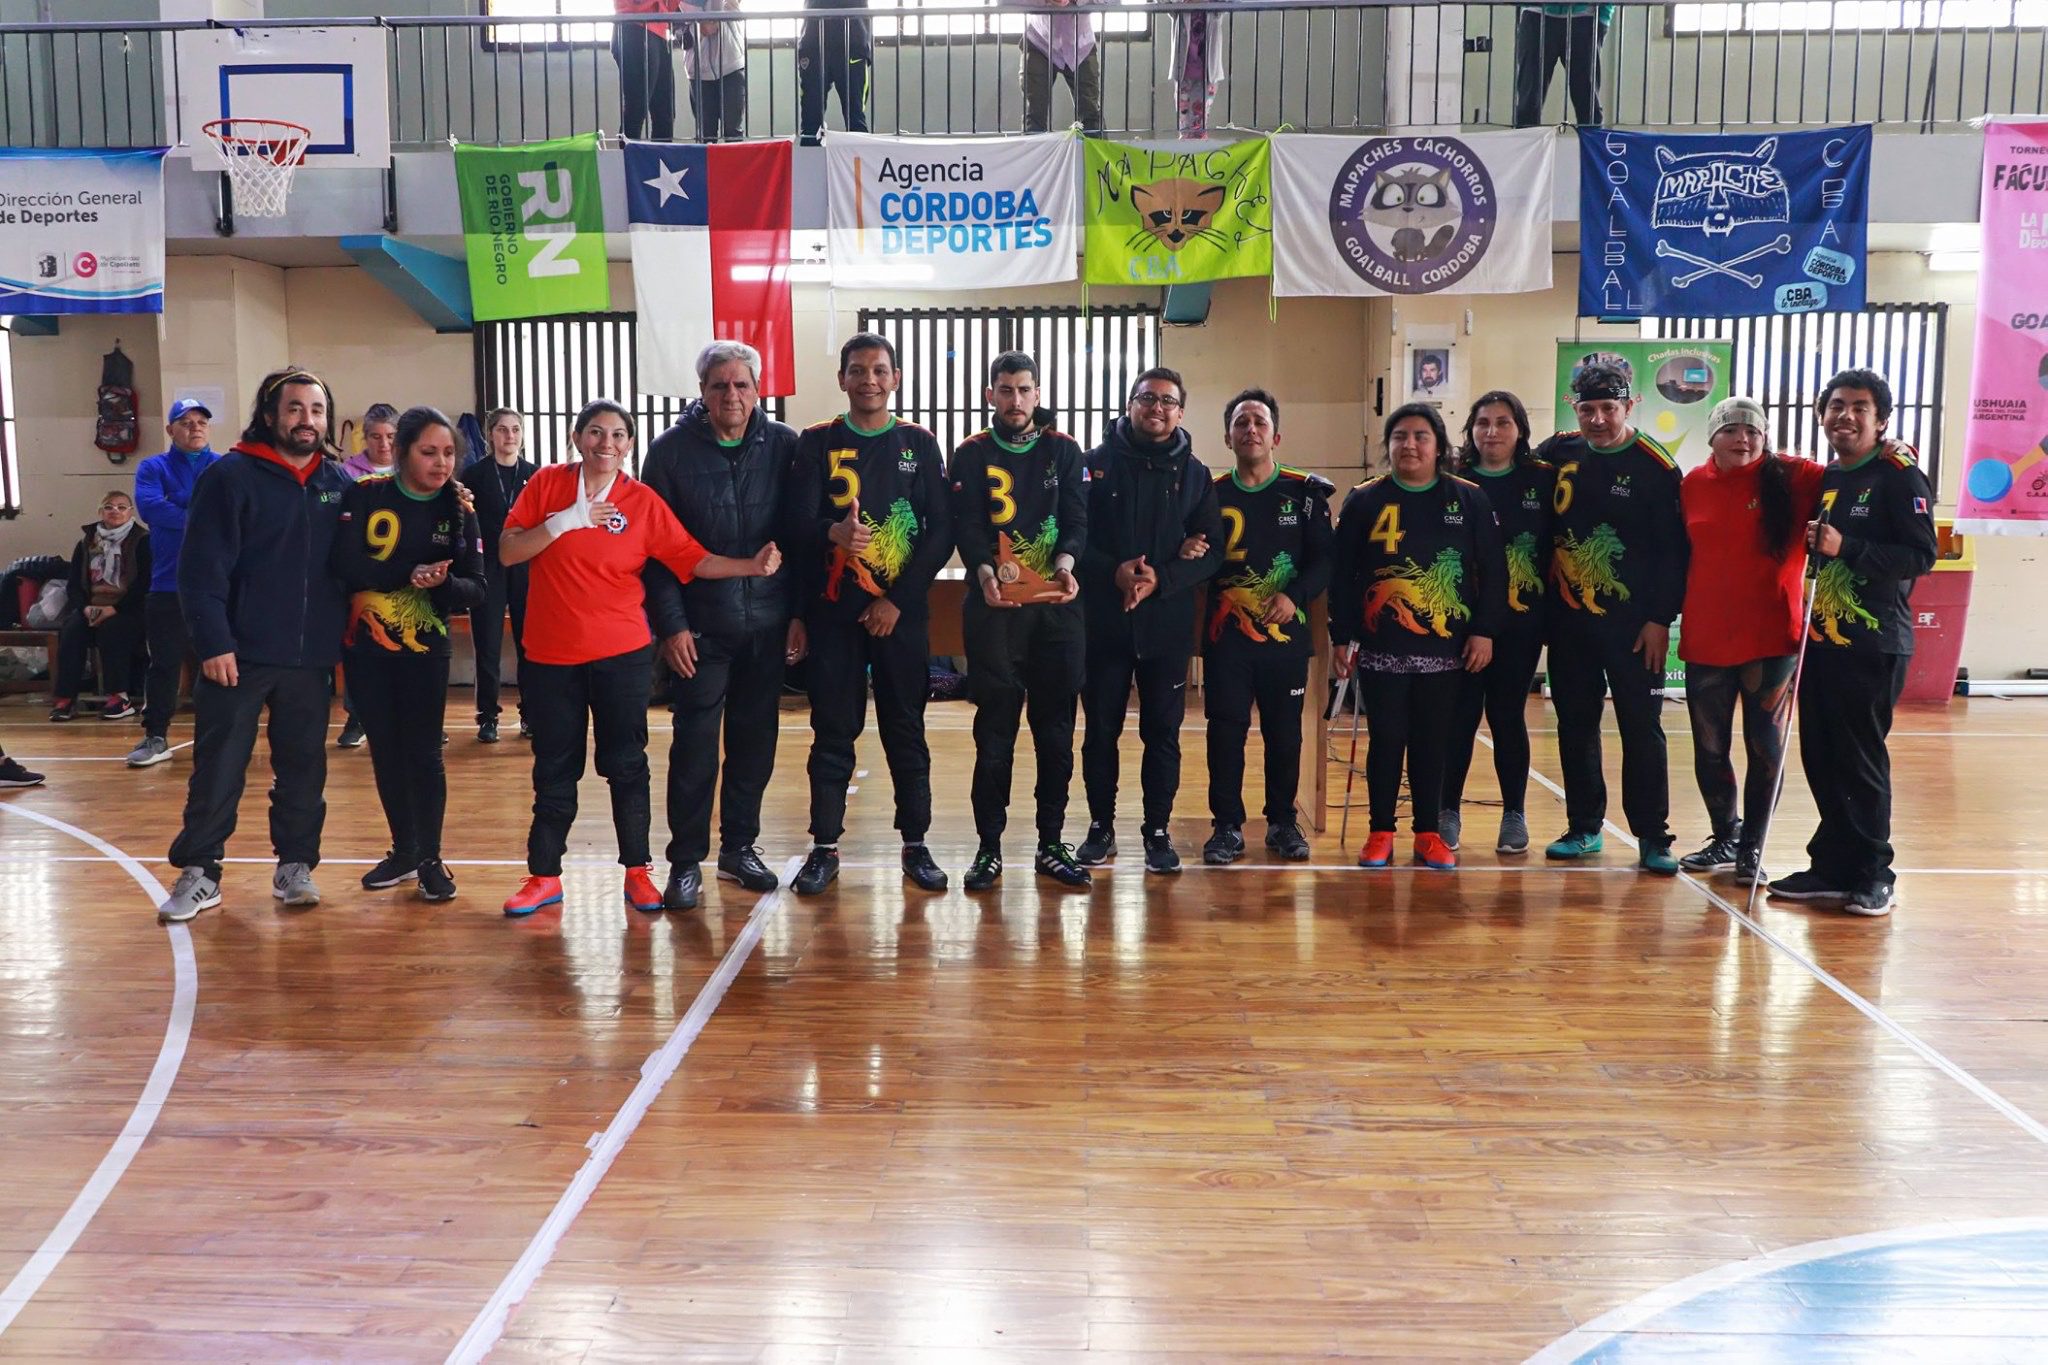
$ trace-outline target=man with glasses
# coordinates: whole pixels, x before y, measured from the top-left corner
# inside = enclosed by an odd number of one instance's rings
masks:
[[[1088,534],[1080,575],[1086,632],[1085,729],[1082,760],[1091,824],[1076,859],[1083,865],[1097,865],[1116,855],[1114,828],[1120,765],[1118,746],[1134,681],[1138,692],[1145,865],[1150,873],[1175,873],[1181,866],[1167,827],[1180,779],[1180,736],[1188,671],[1195,638],[1198,587],[1216,572],[1224,554],[1222,521],[1209,472],[1194,456],[1182,423],[1186,394],[1180,374],[1168,368],[1152,368],[1137,377],[1125,414],[1087,458]]]

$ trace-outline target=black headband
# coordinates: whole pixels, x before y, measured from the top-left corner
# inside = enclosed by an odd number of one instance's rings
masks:
[[[1616,370],[1589,370],[1581,375],[1574,387],[1576,401],[1628,401],[1632,396],[1630,381]]]

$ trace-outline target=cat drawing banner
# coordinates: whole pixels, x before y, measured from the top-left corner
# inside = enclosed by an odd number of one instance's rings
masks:
[[[1865,306],[1871,128],[1862,125],[1805,132],[1692,135],[1620,132],[1603,128],[1581,128],[1581,227],[1580,316],[1602,318],[1750,316],[1860,310]]]
[[[1087,139],[1083,199],[1086,244],[1085,279],[1088,284],[1170,285],[1270,274],[1273,266],[1273,208],[1268,139],[1252,138],[1236,142],[1130,145]]]
[[[2048,120],[2027,122],[1991,122],[1986,125],[1980,206],[1982,250],[1961,493],[1955,524],[1957,531],[2007,535],[2048,535]]]
[[[1551,232],[1555,137],[1547,127],[1508,132],[1392,137],[1277,135],[1272,139],[1274,199],[1274,294],[1284,296],[1460,294],[1510,293],[1549,289],[1552,282]]]
[[[975,139],[902,139],[835,132],[826,136],[831,283],[836,287],[956,290],[1052,283],[1075,279],[1080,246],[1078,220],[1079,139],[1070,133]]]

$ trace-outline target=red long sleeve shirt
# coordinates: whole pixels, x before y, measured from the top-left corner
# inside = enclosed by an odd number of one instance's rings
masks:
[[[1793,655],[1797,650],[1803,600],[1801,579],[1806,562],[1803,527],[1815,517],[1823,466],[1813,461],[1776,455],[1790,475],[1795,521],[1802,531],[1788,551],[1777,555],[1766,549],[1761,528],[1760,485],[1763,459],[1731,472],[1721,470],[1712,459],[1686,474],[1681,485],[1681,503],[1691,554],[1680,626],[1679,653],[1686,662],[1731,667],[1762,658]]]

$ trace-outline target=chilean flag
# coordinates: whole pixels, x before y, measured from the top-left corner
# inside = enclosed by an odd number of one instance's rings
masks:
[[[714,340],[739,340],[758,349],[764,361],[758,385],[763,396],[789,396],[795,389],[790,269],[792,144],[786,140],[711,145],[626,142],[624,160],[637,311],[638,380],[641,391],[694,397],[700,389],[694,366],[700,350]]]

